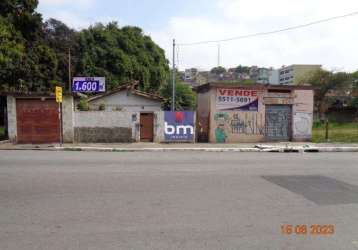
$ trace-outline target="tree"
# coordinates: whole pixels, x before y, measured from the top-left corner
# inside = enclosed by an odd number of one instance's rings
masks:
[[[153,92],[157,92],[165,81],[169,72],[168,61],[166,60],[164,51],[153,42],[149,36],[144,35],[140,28],[127,26],[122,28],[118,27],[117,23],[114,22],[107,25],[98,24],[80,32],[79,35],[79,49],[78,53],[79,61],[77,74],[85,76],[88,75],[94,75],[105,76],[110,89],[118,86],[119,83],[131,80],[138,80],[140,83],[140,88],[145,91]]]
[[[175,91],[176,89],[175,95],[175,104],[176,110],[195,110],[196,108],[196,95],[191,88],[191,87],[184,83],[177,81]],[[169,81],[164,85],[161,90],[161,94],[165,99],[163,106],[164,110],[169,110],[171,109],[172,101],[172,85],[171,81]]]
[[[22,57],[24,53],[25,47],[24,42],[20,34],[16,31],[14,26],[4,18],[0,16],[0,79],[0,89],[7,90],[12,86],[18,83],[17,75],[19,75],[19,70],[21,63]]]
[[[224,67],[220,66],[216,67],[215,67],[211,69],[211,73],[216,74],[214,75],[219,75],[225,73],[226,71],[226,69]]]
[[[71,75],[84,76],[106,76],[107,90],[116,87],[123,82],[131,80],[139,80],[141,90],[157,93],[167,78],[169,71],[168,62],[162,49],[152,41],[150,37],[144,34],[140,28],[128,26],[121,28],[114,22],[107,25],[98,24],[78,32],[68,27],[63,23],[54,19],[50,19],[43,24],[41,14],[36,12],[38,0],[1,0],[0,5],[0,88],[5,89],[36,92],[40,91],[52,92],[55,84],[65,85],[68,81],[68,50],[72,51],[72,70]]]
[[[250,68],[251,67],[245,66],[240,65],[235,68],[235,73],[241,74],[244,73],[249,74],[250,72]]]
[[[56,79],[57,65],[58,65],[56,55],[52,48],[45,44],[43,40],[42,17],[35,10],[38,4],[38,0],[4,0],[0,2],[0,10],[1,18],[0,25],[2,30],[0,36],[6,42],[1,42],[2,50],[1,48],[2,65],[1,84],[3,89],[7,89],[25,91],[37,91],[48,90],[52,87],[53,83]]]
[[[353,73],[352,73],[353,87],[352,85],[353,89],[353,90],[358,91],[358,71],[357,71]]]
[[[13,24],[17,31],[24,37],[26,41],[31,42],[36,41],[40,35],[42,26],[42,18],[40,14],[35,11],[38,5],[38,0],[0,0],[0,16],[5,17],[9,22]]]
[[[78,50],[77,39],[77,35],[75,31],[67,26],[59,20],[53,19],[52,18],[43,23],[44,40],[44,44],[53,49],[56,55],[57,63],[57,69],[56,76],[57,84],[62,83],[65,87],[68,80],[68,67],[69,63],[68,58],[68,53],[70,50],[72,54],[71,61],[72,68],[71,75],[76,71],[76,66],[78,62],[78,59],[75,55]]]
[[[314,72],[308,76],[305,82],[315,87],[315,105],[320,115],[320,118],[323,119],[323,115],[326,111],[328,99],[327,101],[327,95],[330,91],[334,90],[336,91],[340,91],[351,88],[352,84],[352,80],[351,75],[345,72],[336,72],[336,73],[320,69]]]

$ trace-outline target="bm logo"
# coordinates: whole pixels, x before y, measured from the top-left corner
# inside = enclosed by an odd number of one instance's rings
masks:
[[[165,121],[164,127],[166,136],[167,135],[178,135],[176,136],[185,135],[193,135],[194,133],[194,126],[189,124],[184,124],[186,123],[190,123],[190,121],[186,121],[185,119],[184,112],[175,112],[175,119],[169,123],[168,121]]]

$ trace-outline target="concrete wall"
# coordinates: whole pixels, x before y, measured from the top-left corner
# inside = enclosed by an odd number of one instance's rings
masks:
[[[66,143],[72,143],[74,140],[74,101],[72,96],[63,96],[62,110],[63,130],[63,141]]]
[[[247,111],[221,111],[217,110],[216,103],[216,90],[211,88],[211,103],[210,128],[209,141],[213,143],[224,143],[247,142],[255,142],[264,141],[265,137],[265,107],[263,102],[264,92],[262,91],[258,91],[258,97],[259,103],[257,112]]]
[[[75,119],[75,128],[74,130],[76,142],[106,142],[110,143],[119,142],[136,142],[140,141],[140,112],[118,111],[75,111],[74,115]],[[164,112],[160,111],[158,112],[154,112],[154,142],[162,142],[164,139]]]
[[[293,134],[292,136],[294,141],[310,141],[312,138],[313,113],[314,95],[314,90],[294,90],[294,94],[293,117],[293,121],[292,128]]]
[[[114,94],[106,96],[102,98],[95,100],[89,102],[90,108],[94,110],[98,110],[100,105],[103,104],[105,105],[105,111],[127,111],[131,112],[152,111],[161,111],[161,101],[154,100],[133,94],[129,91],[124,90]]]
[[[293,90],[287,93],[273,92],[268,92],[268,90],[262,90],[258,91],[258,111],[221,111],[217,109],[216,102],[216,89],[213,88],[207,92],[198,94],[198,115],[199,119],[202,111],[204,115],[206,111],[204,107],[208,102],[207,95],[209,95],[210,111],[209,142],[216,143],[254,142],[259,142],[266,141],[265,119],[266,113],[266,105],[292,105],[292,110],[291,125],[292,125],[290,137],[295,141],[307,141],[311,140],[312,134],[313,112],[313,90]]]
[[[15,98],[12,96],[7,96],[7,112],[8,118],[7,116],[8,126],[8,132],[9,140],[13,142],[16,142],[17,134],[17,127],[16,108],[16,98]]]

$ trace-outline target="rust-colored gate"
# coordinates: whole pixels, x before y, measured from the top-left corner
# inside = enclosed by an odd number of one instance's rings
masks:
[[[144,142],[153,142],[153,128],[154,130],[153,121],[153,113],[141,113],[140,116],[140,140]]]
[[[58,105],[54,99],[47,100],[33,99],[17,99],[16,103],[17,119],[17,143],[52,143],[60,141],[59,120]]]

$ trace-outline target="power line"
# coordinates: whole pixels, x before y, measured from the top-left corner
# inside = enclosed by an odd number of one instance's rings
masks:
[[[353,16],[358,15],[358,11],[350,13],[344,15],[336,16],[311,22],[309,23],[293,26],[280,29],[271,31],[255,33],[241,36],[218,40],[213,40],[194,42],[190,43],[186,43],[176,44],[179,46],[188,46],[205,44],[212,43],[229,42],[227,41],[237,40],[255,37],[260,36],[270,35],[272,34],[284,32],[292,30],[294,30],[311,26],[318,24],[335,20],[349,17]]]

